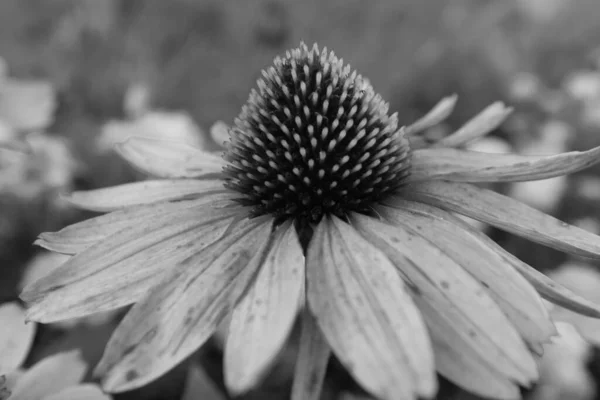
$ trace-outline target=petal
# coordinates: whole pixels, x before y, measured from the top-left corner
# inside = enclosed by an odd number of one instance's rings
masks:
[[[511,107],[507,107],[501,102],[495,102],[487,107],[473,118],[466,122],[463,126],[453,133],[435,143],[432,147],[459,147],[465,145],[471,141],[486,135],[503,123],[513,110]]]
[[[225,164],[224,160],[219,156],[203,151],[183,142],[133,136],[115,146],[116,150],[124,159],[144,173],[161,178],[197,178],[211,174],[220,175]]]
[[[235,217],[231,210],[224,210],[220,213],[208,212],[199,215],[176,217],[169,226],[151,231],[146,237],[138,236],[140,229],[119,233],[73,258],[46,277],[26,288],[21,297],[32,302],[28,311],[28,318],[45,322],[51,322],[78,317],[118,308],[136,302],[141,298],[167,274],[177,270],[186,259],[200,252],[223,235]],[[141,241],[142,245],[135,247],[136,243]]]
[[[600,237],[581,229],[558,220],[535,209],[501,194],[465,183],[436,181],[434,182],[424,182],[408,186],[402,193],[403,197],[458,213],[489,224],[535,242],[577,255],[596,258],[600,257]]]
[[[432,397],[437,389],[433,356],[426,328],[399,275],[385,255],[366,241],[349,225],[334,217],[333,219],[323,219],[317,227],[310,242],[307,257],[307,296],[311,312],[315,315],[318,324],[336,355],[349,371],[366,390],[382,399],[413,398],[418,394],[424,397]]]
[[[210,379],[200,366],[193,364],[188,368],[186,383],[181,400],[226,400],[226,396],[220,392],[214,383]]]
[[[198,196],[213,192],[225,191],[222,180],[180,179],[182,180],[150,180],[126,184],[105,188],[86,191],[78,191],[65,196],[66,200],[78,207],[92,211],[105,212],[115,211],[122,208],[165,201],[181,200],[191,196]]]
[[[178,271],[169,279],[152,291],[132,308],[115,331],[96,370],[96,374],[103,375],[103,388],[111,392],[120,392],[140,387],[163,375],[195,351],[206,341],[226,315],[231,311],[263,260],[270,239],[271,219],[262,218],[243,221],[227,236],[178,266]]]
[[[28,354],[35,336],[36,328],[36,323],[25,323],[25,310],[16,302],[11,302],[0,305],[0,324],[3,326],[0,330],[0,375],[16,370],[25,360]]]
[[[430,128],[440,123],[450,115],[454,109],[458,98],[455,94],[444,98],[435,105],[428,113],[406,128],[405,133],[408,136],[413,135]]]
[[[460,346],[454,346],[452,342],[444,337],[444,332],[439,329],[429,329],[434,350],[436,367],[439,373],[462,388],[474,394],[485,398],[502,399],[522,399],[518,385],[513,382],[497,370],[493,368],[492,364],[477,357],[473,357],[472,352],[463,352]]]
[[[13,400],[40,400],[50,394],[56,393],[68,387],[75,385],[81,381],[85,375],[88,367],[81,357],[79,351],[69,351],[71,352],[60,353],[46,358],[40,361],[27,371],[23,375],[17,382],[10,399]]]
[[[438,179],[461,182],[507,182],[530,181],[546,179],[573,173],[589,167],[600,161],[600,146],[583,152],[577,151],[547,156],[523,156],[512,154],[504,154],[486,153],[446,148],[414,150],[412,157],[410,181],[414,182]]]
[[[197,199],[172,203],[160,203],[130,207],[93,218],[68,226],[57,232],[47,232],[41,234],[35,244],[52,251],[67,254],[76,254],[85,250],[99,241],[109,237],[124,229],[137,224],[141,224],[151,218],[156,218],[180,210],[197,207],[201,205],[217,206],[227,199],[231,197],[231,193],[218,193],[208,194]]]
[[[395,208],[382,208],[382,214],[395,223],[408,227],[436,246],[479,281],[487,290],[532,349],[539,355],[543,352],[542,344],[547,342],[556,332],[547,310],[538,294],[524,277],[483,241],[479,240],[479,235],[470,232],[476,231],[465,222],[445,211],[424,204],[401,200],[397,200],[392,203]]]
[[[257,384],[281,350],[292,328],[303,295],[304,281],[304,257],[293,223],[287,223],[278,229],[276,238],[252,286],[233,311],[224,354],[225,382],[231,394],[237,395],[250,389]]]
[[[402,225],[392,225],[364,216],[357,216],[352,220],[358,230],[388,256],[396,266],[412,290],[414,300],[424,317],[431,335],[462,352],[465,356],[483,360],[489,366],[523,385],[527,385],[538,377],[535,362],[522,339],[492,298],[472,276],[433,244]],[[456,384],[465,385],[464,381]]]
[[[110,396],[102,392],[102,390],[97,386],[93,384],[82,384],[75,386],[69,387],[57,393],[44,397],[43,400],[111,400]]]
[[[300,338],[298,356],[295,369],[291,395],[291,400],[319,400],[321,396],[322,385],[325,377],[328,362],[331,352],[326,340],[319,328],[315,319],[309,310],[305,308],[302,313],[302,330]]]

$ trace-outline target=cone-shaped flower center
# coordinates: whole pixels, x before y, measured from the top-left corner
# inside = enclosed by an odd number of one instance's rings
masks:
[[[226,186],[242,194],[241,203],[252,206],[254,215],[270,213],[279,218],[294,218],[310,222],[319,221],[324,214],[334,214],[343,218],[350,211],[369,212],[372,204],[401,186],[409,172],[409,145],[398,125],[396,114],[388,116],[388,105],[373,90],[370,84],[332,53],[303,45],[282,57],[278,57],[258,82],[258,92],[254,89],[230,133],[230,140],[225,157],[229,164],[226,168]]]

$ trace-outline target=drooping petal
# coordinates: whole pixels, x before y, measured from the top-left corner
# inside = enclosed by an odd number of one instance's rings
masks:
[[[281,350],[292,328],[303,294],[305,276],[304,271],[304,256],[293,224],[288,222],[278,229],[277,236],[252,286],[233,311],[226,343],[224,358],[225,382],[230,392],[235,395],[245,392],[257,384]]]
[[[473,118],[468,121],[456,131],[450,135],[437,141],[432,147],[458,147],[463,146],[476,139],[485,136],[503,123],[513,110],[511,107],[507,107],[501,102],[495,102],[487,107]]]
[[[271,219],[261,218],[242,221],[222,239],[178,266],[178,273],[149,292],[147,296],[132,308],[115,331],[96,370],[96,374],[103,375],[103,388],[111,392],[121,392],[142,386],[162,375],[186,358],[206,341],[226,315],[230,313],[264,259],[270,241]]]
[[[112,187],[91,190],[74,192],[64,198],[79,208],[101,212],[109,212],[128,207],[156,203],[163,201],[171,201],[184,199],[191,196],[200,196],[208,193],[224,191],[223,183],[220,179],[212,180],[189,179],[165,180],[150,180],[120,185]]]
[[[225,164],[221,157],[201,150],[183,142],[142,137],[138,136],[133,136],[114,146],[121,156],[135,167],[152,176],[163,178],[197,178],[209,175],[220,175]]]
[[[570,253],[577,255],[596,258],[600,257],[600,238],[584,230],[563,222],[524,204],[501,194],[465,183],[435,181],[418,183],[407,186],[401,195],[406,198],[456,212],[499,228],[530,240]]]
[[[470,352],[464,353],[461,347],[455,347],[451,341],[444,337],[444,332],[440,329],[430,329],[430,334],[434,350],[436,367],[439,373],[462,388],[476,395],[486,398],[513,400],[521,400],[521,395],[518,385],[497,370],[487,361],[483,360]]]
[[[67,254],[75,254],[80,253],[99,241],[109,237],[128,227],[143,223],[144,221],[174,212],[203,205],[214,207],[224,203],[223,201],[231,197],[230,193],[219,192],[206,195],[194,200],[179,201],[175,203],[166,202],[131,207],[115,211],[68,226],[57,232],[47,232],[41,234],[35,244],[52,251]]]
[[[356,215],[352,222],[363,235],[385,253],[398,269],[412,291],[414,300],[423,315],[431,333],[436,332],[437,341],[442,341],[462,352],[465,356],[483,360],[488,365],[505,376],[523,385],[528,385],[538,377],[535,362],[520,336],[482,285],[465,270],[434,245],[403,225],[392,225],[364,216]],[[464,382],[455,382],[460,385]]]
[[[600,162],[600,146],[590,150],[581,152],[576,151],[548,156],[538,156],[486,153],[448,148],[431,148],[415,150],[412,156],[410,181],[446,180],[460,182],[512,182],[541,180],[569,174],[582,170]]]
[[[154,286],[167,275],[175,273],[186,259],[200,252],[223,235],[235,217],[233,210],[222,210],[217,213],[213,211],[198,215],[178,216],[170,226],[153,230],[143,237],[139,235],[139,229],[128,230],[120,232],[73,258],[46,277],[26,288],[21,297],[31,302],[28,312],[28,317],[35,320],[50,322],[78,317],[118,308],[138,301]],[[135,246],[141,241],[141,245]]]
[[[334,217],[333,221],[325,217],[316,228],[309,246],[307,258],[307,296],[309,307],[328,342],[337,356],[355,378],[366,390],[383,399],[411,399],[418,395],[431,398],[437,390],[433,355],[426,328],[398,273],[384,254],[365,240],[349,225]]]
[[[454,109],[458,98],[455,94],[444,98],[435,105],[427,114],[416,121],[412,124],[406,127],[405,134],[408,136],[421,132],[440,123],[450,115]]]
[[[291,400],[319,400],[321,396],[322,385],[325,377],[328,362],[331,354],[331,350],[317,324],[316,320],[309,310],[305,308],[302,313],[302,329],[291,394]]]
[[[542,344],[547,342],[556,331],[545,306],[535,290],[523,276],[475,234],[471,233],[474,229],[466,223],[448,212],[428,205],[397,199],[389,202],[396,208],[381,207],[381,213],[395,224],[399,224],[407,227],[432,243],[479,281],[487,290],[532,349],[539,355],[543,352]]]
[[[16,302],[9,302],[0,305],[0,322],[2,326],[0,330],[0,375],[16,370],[25,360],[28,354],[34,338],[36,330],[36,323],[25,323],[25,310]]]
[[[43,398],[43,400],[111,400],[110,396],[102,392],[102,390],[97,386],[93,384],[80,384],[80,385],[69,387],[64,389],[59,392],[50,395]]]
[[[71,351],[50,356],[40,361],[27,371],[23,375],[17,382],[12,393],[11,400],[41,400],[49,394],[56,393],[68,387],[75,385],[81,381],[85,375],[88,367],[81,357],[79,351]]]

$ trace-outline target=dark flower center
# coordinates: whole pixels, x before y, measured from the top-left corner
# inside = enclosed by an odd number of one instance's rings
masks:
[[[252,207],[254,215],[271,214],[278,218],[293,218],[303,222],[318,222],[325,214],[333,214],[343,218],[350,211],[369,213],[373,204],[403,185],[410,170],[410,149],[402,131],[398,129],[397,114],[388,115],[388,105],[376,94],[368,82],[326,49],[320,52],[315,45],[310,51],[303,43],[299,48],[288,52],[284,58],[278,57],[258,82],[258,91],[254,89],[230,133],[230,139],[225,157],[228,162],[226,169],[226,186],[242,194],[238,202]]]

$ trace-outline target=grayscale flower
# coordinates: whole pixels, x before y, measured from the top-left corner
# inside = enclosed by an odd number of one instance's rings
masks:
[[[538,180],[573,173],[600,161],[600,149],[546,156],[480,153],[459,148],[492,131],[511,111],[497,102],[452,134],[433,142],[420,133],[443,120],[452,111],[456,97],[446,98],[422,119],[404,128],[370,84],[331,52],[303,45],[278,58],[264,73],[230,132],[224,158],[177,142],[132,137],[117,148],[126,160],[157,179],[71,194],[68,200],[82,208],[108,213],[41,236],[37,244],[54,251],[74,255],[67,263],[25,288],[22,297],[29,305],[28,318],[47,323],[134,304],[114,333],[96,370],[106,391],[117,392],[140,387],[166,373],[197,350],[228,316],[231,320],[225,346],[225,384],[234,395],[244,392],[258,384],[284,345],[298,314],[303,324],[292,398],[317,399],[330,352],[334,354],[363,388],[380,399],[409,399],[434,396],[437,390],[436,371],[463,388],[486,397],[519,398],[519,386],[528,386],[539,377],[534,356],[556,331],[541,297],[586,315],[600,317],[600,308],[557,284],[499,247],[495,242],[456,216],[455,212],[566,252],[587,257],[600,257],[600,238],[495,192],[474,186],[472,182],[508,182]]]

